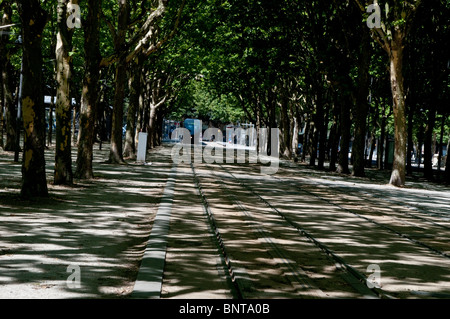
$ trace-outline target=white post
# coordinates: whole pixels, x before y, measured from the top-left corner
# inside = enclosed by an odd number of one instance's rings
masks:
[[[140,162],[145,163],[146,161],[147,141],[147,133],[141,132],[140,131],[138,138],[138,147],[137,158],[137,162]]]

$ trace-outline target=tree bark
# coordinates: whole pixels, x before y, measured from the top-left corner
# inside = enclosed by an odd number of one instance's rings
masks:
[[[130,97],[130,101],[127,116],[127,124],[125,142],[124,153],[124,157],[128,157],[131,158],[135,157],[136,153],[135,135],[136,129],[137,112],[139,109],[139,102],[141,87],[141,83],[140,72],[142,68],[143,62],[142,58],[137,57],[137,61],[133,62],[130,69],[129,83]]]
[[[310,129],[308,139],[310,158],[309,165],[311,166],[315,166],[317,157],[317,146],[319,135],[319,130],[317,126],[317,114],[313,114],[312,117],[313,120],[311,120],[310,125]]]
[[[364,30],[363,33],[358,65],[358,88],[356,94],[356,102],[354,106],[354,121],[355,125],[354,140],[352,149],[353,161],[353,176],[365,176],[365,158],[364,154],[365,150],[366,126],[366,122],[368,110],[368,105],[367,98],[369,91],[369,78],[370,56],[370,41],[369,33]]]
[[[450,135],[449,133],[447,146],[446,161],[446,165],[444,177],[444,181],[446,184],[450,184]]]
[[[324,94],[322,87],[318,93],[317,100],[316,98],[317,104],[317,118],[316,122],[318,126],[318,142],[319,146],[318,153],[318,169],[324,169],[325,156],[326,152],[327,135],[328,121],[328,107],[325,106],[323,94]]]
[[[79,104],[77,100],[76,105],[73,106],[72,113],[72,119],[71,126],[72,130],[71,135],[71,139],[72,145],[77,146],[77,139],[76,130],[77,116],[78,112],[77,109],[79,109]]]
[[[13,92],[9,75],[11,71],[11,66],[8,59],[3,65],[2,72],[3,91],[5,111],[6,111],[5,117],[6,131],[6,136],[5,151],[16,151],[16,136],[17,124],[16,120],[17,114],[16,108],[14,103]]]
[[[145,119],[145,93],[144,86],[145,82],[144,75],[139,76],[140,80],[140,84],[139,84],[141,89],[139,93],[139,99],[138,110],[136,126],[136,130],[134,138],[134,143],[136,147],[137,148],[139,137],[139,132],[145,130],[144,117]],[[144,73],[144,70],[141,71]]]
[[[406,155],[407,135],[405,109],[405,97],[403,73],[402,69],[403,65],[403,43],[404,37],[402,33],[399,31],[393,34],[393,38],[390,50],[390,78],[393,100],[393,104],[395,132],[394,137],[395,141],[393,165],[391,176],[389,184],[396,186],[405,186],[406,170]]]
[[[390,110],[388,115],[386,115],[386,104],[382,102],[383,106],[382,109],[381,122],[380,129],[379,148],[377,151],[378,170],[382,170],[386,168],[387,162],[385,159],[386,158],[388,145],[387,142],[386,123],[389,116],[391,116],[391,112]]]
[[[14,102],[13,91],[10,75],[12,72],[12,66],[10,62],[10,53],[7,47],[9,40],[8,34],[1,36],[0,43],[0,58],[2,83],[3,97],[2,104],[6,112],[5,116],[6,132],[6,142],[4,146],[4,151],[16,151],[16,133],[17,127],[16,118],[17,114]],[[4,8],[1,23],[4,25],[8,25],[12,23],[11,20],[12,13],[11,4],[7,1]],[[6,28],[1,30],[7,32],[11,29],[10,28]]]
[[[390,80],[393,103],[395,134],[395,142],[393,166],[389,184],[396,186],[404,186],[406,175],[406,155],[407,135],[405,109],[405,95],[403,73],[403,60],[404,42],[410,30],[415,17],[415,14],[422,3],[422,0],[417,0],[413,1],[403,1],[393,2],[386,17],[392,26],[391,30],[385,30],[382,28],[372,28],[371,31],[375,39],[388,54],[390,63]],[[359,0],[354,0],[363,12],[367,10]]]
[[[430,105],[429,113],[424,135],[424,178],[432,180],[433,178],[433,170],[432,163],[434,151],[433,146],[432,148],[433,142],[433,132],[436,119],[436,109],[434,105]]]
[[[53,126],[53,112],[55,108],[54,98],[55,97],[51,96],[51,100],[49,109],[48,126],[47,142],[47,146],[51,146],[52,144]]]
[[[331,131],[331,135],[329,140],[330,144],[330,161],[329,170],[332,171],[336,171],[337,167],[336,165],[337,161],[338,149],[340,133],[340,126],[338,125],[339,121],[339,112],[340,112],[339,108],[336,103],[335,103],[333,107],[333,123]]]
[[[303,135],[302,138],[303,145],[302,146],[302,152],[300,161],[304,163],[306,162],[306,154],[309,150],[309,144],[310,126],[310,122],[308,118],[305,118],[305,130]]]
[[[343,174],[350,174],[349,166],[348,161],[349,145],[350,141],[350,128],[351,126],[349,101],[344,100],[340,106],[340,129],[341,133],[340,150],[339,155],[337,172]],[[346,98],[350,101],[350,96]]]
[[[87,4],[88,8],[88,12],[84,28],[85,32],[84,53],[85,51],[85,70],[82,93],[80,113],[80,120],[78,141],[77,166],[75,176],[80,179],[90,179],[94,177],[92,166],[93,156],[95,113],[97,109],[99,78],[99,65],[101,58],[100,54],[99,35],[99,28],[101,0],[88,0]]]
[[[446,117],[443,113],[441,120],[441,126],[439,143],[439,147],[438,164],[438,168],[437,166],[438,173],[440,176],[441,167],[443,152],[443,137],[444,137],[445,121]]]
[[[123,156],[123,113],[125,93],[126,82],[127,78],[125,61],[121,60],[118,64],[116,68],[115,85],[115,90],[113,107],[112,122],[111,145],[109,157],[109,162],[111,163],[120,164],[124,163]]]
[[[412,167],[412,154],[414,149],[413,136],[413,129],[414,107],[412,103],[409,109],[408,120],[408,129],[407,127],[408,132],[408,136],[407,163],[407,174],[411,176],[413,174]]]
[[[3,90],[3,86],[1,74],[2,74],[2,66],[0,63],[0,146],[3,150],[4,148],[4,125],[5,127],[4,119],[4,115],[3,108],[4,110]]]
[[[38,0],[24,0],[17,3],[22,26],[23,42],[23,75],[22,98],[22,112],[24,132],[24,144],[22,170],[22,182],[21,195],[26,198],[35,196],[44,197],[48,196],[48,192],[45,168],[45,158],[44,154],[45,146],[45,113],[44,96],[42,88],[42,52],[41,48],[42,38],[42,33],[47,21],[47,13],[42,9]]]
[[[148,149],[152,149],[154,146],[155,123],[156,121],[156,107],[154,104],[150,104],[149,111],[148,131],[148,135],[147,144]]]
[[[112,124],[111,145],[109,157],[109,162],[117,164],[121,164],[124,163],[123,156],[123,110],[124,106],[125,90],[127,79],[127,60],[122,56],[117,62],[115,74],[115,87],[113,107]],[[118,16],[118,30],[114,37],[114,47],[117,53],[122,51],[126,42],[126,36],[128,28],[129,8],[127,0],[118,0],[119,9]]]
[[[291,145],[292,145],[290,120],[288,115],[289,101],[287,94],[287,88],[281,88],[281,101],[280,105],[281,115],[281,119],[282,129],[281,131],[282,143],[280,146],[283,146],[282,153],[286,158],[291,159],[292,157],[292,150]]]
[[[67,10],[67,5],[71,0],[58,0],[58,16],[57,21],[58,27],[56,50],[56,80],[57,84],[56,97],[56,144],[55,159],[54,182],[55,185],[65,184],[70,186],[73,182],[71,147],[71,101],[70,88],[72,60],[69,54],[72,49],[72,40],[73,30],[68,28],[66,21],[68,15]]]

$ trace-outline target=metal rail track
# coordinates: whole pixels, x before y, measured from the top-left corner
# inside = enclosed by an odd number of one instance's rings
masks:
[[[389,199],[382,195],[376,190],[376,194],[361,190],[354,187],[349,187],[354,191],[358,192],[358,196],[362,196],[369,201],[376,202],[377,205],[384,202],[388,205],[393,204],[401,206],[410,211],[408,212],[401,212],[412,218],[420,220],[442,228],[450,231],[450,227],[430,219],[428,217],[435,217],[442,219],[442,217],[446,218],[450,220],[450,214],[447,214],[435,212],[429,212],[428,210],[407,204],[407,203],[396,200],[389,198]],[[327,184],[329,187],[342,192],[345,192],[343,187],[331,184]],[[308,175],[300,173],[300,177],[308,179]],[[426,215],[427,217],[419,215]],[[345,190],[349,190],[347,187]],[[298,174],[298,172],[295,173]]]
[[[367,277],[348,263],[340,256],[333,251],[323,243],[316,238],[309,232],[296,222],[294,221],[285,214],[275,207],[252,188],[243,182],[232,173],[231,173],[219,164],[219,166],[243,187],[253,194],[255,196],[269,208],[279,216],[291,227],[295,229],[298,233],[306,238],[323,252],[329,258],[334,262],[337,269],[343,271],[347,272],[347,274],[354,278],[360,283],[361,287],[354,287],[359,290],[366,289],[370,289],[374,294],[380,298],[389,299],[393,299],[393,297],[381,289],[376,287],[371,288],[367,287]]]
[[[202,200],[203,207],[209,223],[210,229],[214,236],[217,248],[225,265],[224,266],[228,272],[229,277],[227,279],[231,281],[232,293],[235,298],[240,299],[244,298],[240,284],[236,277],[233,265],[226,248],[221,234],[218,227],[208,201],[201,186],[198,176],[195,171],[193,164],[191,162],[190,166],[193,174],[196,187]]]
[[[317,198],[331,205],[334,205],[340,209],[369,222],[376,225],[381,228],[386,230],[417,245],[427,249],[432,252],[443,257],[450,259],[450,254],[444,252],[438,249],[419,240],[415,239],[409,235],[399,231],[391,227],[378,222],[372,219],[357,213],[334,202],[319,195],[311,191],[306,190],[300,187],[292,182],[288,182],[273,176],[272,177],[283,183],[289,183],[293,187],[301,191]]]
[[[450,254],[442,251],[428,244],[414,238],[410,235],[398,231],[393,228],[386,225],[380,223],[370,218],[361,215],[330,200],[318,195],[312,191],[306,190],[298,185],[291,181],[287,181],[283,179],[270,175],[270,177],[284,184],[288,184],[292,187],[329,204],[337,207],[341,210],[349,213],[359,218],[367,221],[400,237],[405,239],[434,253],[442,257],[450,259]],[[234,175],[230,173],[233,177],[237,179]],[[224,167],[219,164],[222,168]]]

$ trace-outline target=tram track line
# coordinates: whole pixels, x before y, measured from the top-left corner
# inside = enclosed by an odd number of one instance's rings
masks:
[[[444,213],[430,212],[425,209],[418,206],[413,206],[400,202],[396,200],[388,199],[379,194],[377,195],[372,194],[365,191],[359,191],[360,194],[363,194],[368,197],[371,197],[373,201],[376,199],[383,202],[388,203],[395,204],[404,207],[409,210],[414,211],[419,214],[425,215],[429,217],[435,217],[442,220],[442,217],[448,218],[450,221],[450,215]],[[417,215],[411,212],[404,212],[409,216],[420,220],[425,221],[436,226],[441,227],[445,229],[450,230],[450,226],[447,226],[435,221],[428,218]]]
[[[312,291],[318,298],[325,298],[326,296],[321,290],[314,286],[303,269],[297,265],[294,265],[278,246],[270,235],[264,229],[249,210],[245,206],[232,192],[225,183],[220,183],[220,185],[229,197],[233,203],[245,216],[247,220],[252,226],[253,230],[258,234],[260,239],[270,250],[268,252],[275,260],[290,281],[293,286],[300,285],[299,289]],[[215,174],[214,170],[211,170],[214,176],[223,181],[221,177]],[[290,275],[286,275],[287,271]]]
[[[390,218],[398,220],[402,222],[410,224],[415,227],[424,228],[411,222],[405,221],[402,217],[398,217],[398,215],[402,216],[401,214],[405,215],[409,217],[429,224],[446,230],[450,230],[449,226],[444,225],[429,218],[418,215],[419,214],[431,216],[433,215],[429,214],[414,206],[412,206],[396,201],[389,200],[385,198],[381,198],[380,196],[376,196],[365,191],[361,191],[355,188],[351,188],[352,191],[358,192],[358,196],[364,197],[366,201],[371,201],[369,202],[375,203],[376,206],[380,206],[383,202],[387,204],[394,204],[402,207],[403,209],[400,214],[396,212],[396,216],[389,215]],[[346,189],[340,186],[336,186],[332,185],[334,186],[330,186],[333,190],[337,190],[341,193],[348,195],[345,191]],[[367,207],[367,203],[363,204]],[[386,216],[385,214],[381,214],[382,216]]]
[[[397,232],[405,235],[405,236],[417,241],[424,247],[434,250],[434,252],[445,256],[443,257],[449,257],[449,254],[424,242],[428,238],[432,238],[436,236],[433,234],[441,234],[437,228],[442,229],[446,231],[450,230],[450,227],[441,224],[422,216],[416,215],[421,213],[410,212],[414,207],[409,208],[405,205],[401,205],[400,203],[393,203],[398,205],[402,208],[400,212],[394,210],[391,214],[386,214],[378,211],[373,207],[383,207],[381,201],[389,205],[389,201],[381,199],[378,202],[369,194],[365,192],[361,192],[353,188],[351,189],[359,193],[356,195],[350,195],[344,191],[344,188],[339,186],[330,186],[336,193],[358,199],[365,198],[364,203],[358,204],[365,207],[368,211],[367,213],[382,218],[387,218],[395,222],[395,221],[415,228],[421,232],[417,235],[411,234],[408,235],[401,232]],[[424,227],[424,225],[419,223],[419,221],[430,225],[434,227],[433,231]],[[332,200],[328,202],[338,206],[343,209],[350,210],[347,208],[343,207]],[[422,241],[412,238],[414,237],[423,237]],[[389,222],[386,221],[382,222],[376,222],[383,225]],[[308,186],[305,187],[313,187],[308,183],[301,183]],[[292,184],[295,188],[300,189],[298,185]],[[294,183],[291,181],[284,181],[284,183]],[[369,205],[368,201],[374,204],[373,205]],[[325,201],[329,199],[321,198]]]
[[[306,238],[323,252],[327,257],[331,259],[337,269],[345,272],[358,281],[361,286],[359,287],[353,287],[358,290],[362,290],[361,285],[365,289],[370,289],[374,294],[380,298],[389,299],[393,299],[393,297],[381,289],[376,287],[370,288],[366,286],[368,278],[366,276],[349,264],[341,257],[333,251],[326,245],[313,236],[313,235],[275,207],[268,201],[234,175],[227,170],[220,164],[218,164],[224,171],[230,175],[244,188],[250,192],[285,221],[289,226],[294,228],[299,234]]]
[[[427,217],[435,217],[441,220],[444,218],[450,219],[450,214],[441,213],[433,211],[431,212],[423,207],[417,206],[413,206],[400,201],[388,198],[376,190],[371,190],[376,193],[376,194],[361,190],[354,187],[349,187],[353,190],[358,192],[358,193],[371,198],[370,201],[375,201],[374,198],[378,200],[377,205],[380,202],[384,202],[388,204],[395,204],[404,207],[410,211],[414,211],[418,214],[426,215],[426,217],[419,216],[411,212],[405,212],[408,216],[425,221],[429,223],[443,228],[449,230],[450,228],[449,226],[443,225],[428,218]],[[306,179],[310,179],[310,176],[305,173],[300,173],[296,170],[296,174],[300,175],[300,177]],[[344,188],[342,186],[338,186],[328,183],[327,186],[336,189],[342,190]],[[286,166],[292,170],[293,166]],[[313,178],[317,179],[317,177],[313,177]]]
[[[342,210],[354,215],[379,227],[397,235],[398,236],[407,240],[417,245],[427,249],[432,252],[443,257],[450,259],[450,254],[444,252],[434,247],[419,240],[415,239],[409,235],[397,230],[392,227],[388,226],[376,221],[371,218],[367,217],[355,212],[350,209],[346,208],[341,205],[319,195],[313,192],[300,187],[292,182],[288,182],[278,178],[274,177],[273,178],[278,180],[284,183],[289,183],[293,187],[303,192],[313,196],[329,204],[337,207]]]
[[[289,185],[301,191],[329,204],[337,207],[340,209],[369,222],[392,233],[396,234],[396,235],[428,250],[439,256],[450,259],[450,254],[442,251],[432,246],[414,238],[410,235],[398,231],[393,228],[378,222],[372,219],[357,213],[334,202],[315,193],[311,191],[306,190],[298,185],[291,181],[287,181],[283,179],[276,177],[273,175],[268,175],[273,179]],[[246,166],[253,170],[255,169],[251,166]],[[227,171],[231,175],[236,178],[235,176]],[[217,164],[219,165],[223,168],[222,164]],[[307,186],[311,187],[308,183]],[[305,183],[302,184],[305,185]]]
[[[220,232],[213,214],[211,210],[210,205],[203,190],[199,179],[194,167],[192,163],[190,165],[194,177],[194,181],[197,189],[201,198],[205,214],[206,214],[210,229],[215,239],[216,244],[220,257],[224,264],[224,266],[228,272],[228,278],[231,282],[232,292],[233,296],[238,299],[243,299],[244,297],[242,292],[243,288],[238,277],[236,275],[240,273],[234,269],[234,266],[225,246],[222,236]]]

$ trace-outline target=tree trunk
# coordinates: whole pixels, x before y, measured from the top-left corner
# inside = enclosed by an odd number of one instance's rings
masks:
[[[84,53],[85,51],[85,72],[83,82],[83,86],[81,102],[77,160],[77,167],[75,177],[82,179],[90,179],[94,177],[92,168],[94,135],[95,113],[97,109],[99,80],[100,47],[99,42],[99,28],[101,0],[88,0],[88,12],[84,28],[85,32]]]
[[[317,157],[317,146],[319,135],[319,130],[317,127],[317,114],[316,114],[311,117],[315,119],[310,122],[309,140],[308,142],[309,146],[310,160],[309,165],[311,166],[315,166]]]
[[[6,114],[6,122],[5,120],[6,128],[6,136],[5,151],[16,151],[16,136],[17,124],[16,120],[17,114],[16,108],[14,103],[13,92],[11,86],[9,75],[11,68],[9,60],[3,66],[2,71],[2,75],[4,102]]]
[[[77,104],[73,106],[72,113],[72,117],[71,128],[72,126],[71,137],[72,145],[77,145],[77,141],[76,128],[77,116],[78,102],[75,103]]]
[[[288,107],[289,99],[287,98],[287,94],[283,89],[282,94],[282,100],[280,104],[281,114],[281,120],[283,128],[281,135],[282,133],[283,148],[282,153],[286,158],[291,159],[292,157],[292,151],[291,146],[292,142],[291,137],[291,132],[290,121],[288,113]]]
[[[142,59],[137,58],[137,61],[134,61],[130,69],[129,83],[130,97],[130,101],[127,116],[127,123],[125,143],[124,152],[124,157],[128,157],[133,158],[136,154],[136,147],[135,140],[136,124],[137,112],[139,109],[139,102],[141,86],[140,72],[142,68],[143,63]]]
[[[333,124],[332,126],[330,140],[329,139],[330,145],[330,161],[329,170],[333,172],[334,170],[335,172],[337,168],[336,163],[337,165],[337,159],[339,144],[340,131],[339,120],[339,112],[340,112],[339,108],[336,103],[335,103],[333,107]]]
[[[370,56],[370,41],[369,33],[364,30],[363,33],[362,42],[358,66],[358,89],[356,95],[357,96],[356,100],[354,112],[353,111],[355,127],[354,137],[354,141],[352,149],[353,161],[353,176],[365,176],[365,148],[366,126],[366,122],[368,110],[368,105],[367,98],[369,91],[369,78]]]
[[[156,146],[160,146],[161,145],[162,137],[162,129],[164,116],[162,112],[161,111],[158,115],[157,113],[156,128],[154,145]]]
[[[446,184],[450,184],[450,135],[449,133],[447,146],[446,161],[446,165],[444,177],[444,181]]]
[[[372,121],[371,140],[371,146],[370,150],[369,157],[366,164],[368,168],[372,168],[372,163],[373,155],[377,146],[377,139],[376,135],[377,121],[379,116],[377,103],[376,103],[372,117]]]
[[[126,71],[126,65],[124,60],[120,60],[116,68],[114,102],[113,107],[112,122],[111,145],[109,157],[109,162],[111,163],[120,164],[124,163],[122,147],[123,143],[123,112],[125,93],[126,82],[127,78]]]
[[[47,142],[47,146],[51,146],[52,144],[53,126],[53,112],[55,108],[54,98],[55,97],[51,96],[51,101],[49,109],[48,127]]]
[[[428,179],[433,179],[433,170],[432,163],[434,151],[433,146],[433,133],[436,117],[436,110],[434,105],[430,105],[430,108],[424,136],[424,177]]]
[[[422,163],[422,157],[423,153],[422,152],[423,146],[424,132],[423,125],[421,124],[419,125],[418,138],[418,145],[417,149],[418,163],[418,170],[420,170],[420,167]]]
[[[122,56],[117,63],[115,74],[115,87],[113,107],[112,123],[111,146],[109,157],[109,161],[112,163],[120,164],[124,163],[123,156],[123,110],[124,106],[125,90],[127,79],[127,65],[126,58]],[[118,20],[117,24],[118,28],[116,35],[114,37],[114,47],[117,53],[122,51],[126,41],[126,35],[128,30],[129,8],[127,0],[118,0],[119,9],[118,14]]]
[[[326,152],[327,137],[328,119],[328,109],[327,105],[324,105],[324,97],[322,96],[323,90],[321,89],[317,98],[317,103],[318,109],[317,120],[319,135],[318,144],[319,142],[318,169],[324,169],[325,156]]]
[[[413,129],[414,107],[412,103],[409,110],[408,119],[408,146],[407,153],[407,174],[411,176],[413,172],[412,169],[412,154],[414,149],[413,148]]]
[[[257,95],[255,99],[256,105],[256,133],[258,138],[257,139],[257,143],[256,147],[258,156],[259,154],[259,153],[263,152],[262,145],[260,137],[261,135],[261,131],[263,127],[262,118],[262,106],[261,104],[259,95]]]
[[[16,151],[16,133],[17,127],[16,118],[17,114],[14,101],[13,92],[10,75],[12,72],[12,66],[10,62],[10,53],[7,47],[9,40],[9,35],[6,34],[1,36],[0,41],[0,60],[2,91],[3,96],[2,105],[5,111],[6,141],[4,148],[5,151]],[[3,14],[1,21],[2,26],[11,24],[12,9],[10,3],[5,3]],[[2,31],[8,32],[11,28],[4,28]]]
[[[71,102],[70,87],[72,62],[69,54],[72,49],[72,37],[73,31],[68,28],[66,23],[67,15],[67,5],[70,0],[58,0],[58,28],[56,50],[56,80],[57,84],[56,99],[56,145],[55,158],[54,185],[66,184],[70,186],[73,182],[72,164],[71,151]]]
[[[278,143],[275,145],[273,145],[272,140],[272,135],[273,133],[271,128],[275,128],[277,127],[276,122],[276,96],[273,91],[274,90],[269,90],[268,99],[268,119],[267,142],[267,156],[271,156],[277,152],[274,148],[279,147]],[[279,138],[277,135],[277,139]]]
[[[3,150],[4,148],[4,125],[5,127],[4,118],[4,114],[3,109],[4,111],[3,89],[3,85],[1,76],[2,72],[2,66],[0,63],[0,146]]]
[[[309,152],[309,144],[310,126],[310,122],[308,118],[305,118],[305,122],[306,122],[305,126],[305,130],[303,135],[302,138],[303,141],[301,158],[300,161],[304,163],[306,162],[306,154],[308,150]]]
[[[369,158],[367,160],[367,166],[368,168],[372,168],[372,160],[373,156],[376,146],[376,137],[374,131],[371,136],[371,145],[369,154]]]
[[[393,101],[393,107],[395,131],[394,137],[395,141],[393,165],[391,176],[389,184],[400,187],[405,185],[406,169],[406,153],[407,135],[405,109],[405,95],[403,83],[404,82],[402,69],[403,63],[403,35],[399,32],[395,32],[393,35],[393,39],[390,51],[390,78]]]
[[[144,82],[144,77],[140,76],[140,87],[141,89],[139,93],[139,102],[137,119],[136,128],[136,132],[134,138],[134,143],[136,147],[137,148],[139,136],[139,132],[145,130],[144,118],[145,116],[145,102],[144,104],[145,96],[145,90],[143,90],[145,81]]]
[[[155,123],[156,121],[156,109],[155,105],[151,104],[150,103],[149,112],[148,131],[148,136],[147,145],[148,149],[152,149],[154,146]]]
[[[299,141],[299,127],[298,116],[294,114],[292,117],[291,121],[292,123],[292,132],[293,132],[292,137],[291,150],[292,148],[293,159],[294,161],[298,161],[298,155],[297,153]]]
[[[437,166],[438,173],[440,176],[441,167],[443,152],[443,137],[444,137],[445,121],[446,117],[443,113],[441,121],[441,127],[439,143],[439,147],[438,164],[438,168]]]
[[[350,139],[350,130],[351,126],[349,101],[343,100],[340,108],[341,112],[340,113],[340,129],[341,133],[340,150],[339,155],[337,172],[343,174],[350,174],[349,166],[348,162],[348,158]],[[350,97],[347,99],[350,100]]]
[[[385,107],[383,107],[382,116],[381,115],[380,135],[377,150],[377,165],[379,170],[385,169],[384,168],[384,163],[383,154],[385,151],[385,144],[386,126],[386,122]],[[387,149],[387,144],[386,147]]]
[[[48,193],[45,168],[45,158],[44,154],[45,146],[45,113],[44,96],[42,88],[42,52],[41,47],[43,30],[47,21],[47,13],[42,9],[38,0],[24,0],[17,3],[22,26],[23,42],[23,71],[22,102],[22,112],[24,132],[24,144],[22,170],[22,182],[21,195],[27,198],[35,196],[47,197]]]

